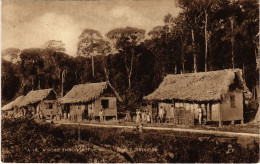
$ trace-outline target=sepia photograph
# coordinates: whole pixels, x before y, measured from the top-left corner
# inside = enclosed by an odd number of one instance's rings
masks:
[[[6,163],[259,163],[260,118],[259,105],[259,0],[18,0],[1,0],[1,162]]]

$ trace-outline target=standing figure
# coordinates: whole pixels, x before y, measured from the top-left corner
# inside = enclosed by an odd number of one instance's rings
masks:
[[[159,113],[159,117],[161,124],[163,122],[164,114],[164,110],[163,106],[160,106]]]
[[[99,113],[100,118],[100,122],[103,122],[103,110],[101,109]]]
[[[136,123],[140,123],[140,114],[141,114],[139,109],[137,109],[136,112]]]
[[[64,112],[64,120],[68,119],[67,118],[67,114],[68,113]]]
[[[131,119],[130,111],[127,110],[126,113],[125,121],[130,121]]]
[[[40,105],[39,104],[36,108],[36,113],[37,119],[40,119],[39,114],[40,109]]]
[[[149,112],[148,110],[146,114],[147,122],[147,123],[151,123],[151,117]]]
[[[146,120],[146,112],[144,111],[142,111],[142,122],[145,122]]]
[[[62,109],[60,108],[58,108],[58,120],[60,121],[62,118]]]
[[[198,109],[198,113],[199,119],[198,117],[199,121],[199,125],[203,124],[202,123],[202,110],[200,106]]]
[[[23,106],[22,110],[23,112],[23,116],[27,116],[26,115],[27,112],[25,108]]]
[[[202,116],[203,124],[206,124],[207,118],[207,113],[206,108],[204,104],[202,104],[201,108],[202,106]]]

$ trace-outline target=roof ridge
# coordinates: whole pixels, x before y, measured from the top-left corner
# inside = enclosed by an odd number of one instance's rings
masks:
[[[236,69],[228,69],[218,70],[203,72],[192,72],[180,74],[167,74],[166,76],[170,75],[171,76],[178,76],[193,75],[198,75],[210,73],[225,72],[233,72],[242,71],[242,70],[238,68]]]

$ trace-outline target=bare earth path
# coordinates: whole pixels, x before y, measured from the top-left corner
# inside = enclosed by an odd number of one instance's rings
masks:
[[[248,137],[259,138],[260,136],[259,134],[248,133],[230,132],[226,131],[208,130],[190,129],[182,128],[178,128],[160,127],[143,127],[143,129],[152,130],[162,130],[169,131],[182,132],[195,133],[211,135],[219,136],[234,137]],[[59,123],[57,124],[70,125],[75,125],[86,126],[97,127],[114,128],[128,128],[133,129],[137,127],[135,126],[129,126],[131,125],[126,126],[116,125],[105,125],[97,124],[79,123]]]

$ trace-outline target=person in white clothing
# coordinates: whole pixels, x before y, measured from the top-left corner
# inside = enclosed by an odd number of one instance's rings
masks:
[[[143,110],[141,115],[142,119],[142,122],[146,122],[146,112],[144,111]]]
[[[163,106],[160,106],[159,113],[160,122],[163,122],[164,114],[164,110]]]
[[[136,112],[136,123],[139,123],[140,121],[140,115],[141,113],[139,109],[137,109]]]
[[[148,110],[146,114],[147,122],[147,123],[151,123],[151,117],[149,112]]]
[[[202,110],[200,106],[198,110],[199,121],[199,125],[203,124],[202,123]]]
[[[99,113],[100,118],[100,122],[103,122],[103,110],[101,109]]]

